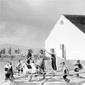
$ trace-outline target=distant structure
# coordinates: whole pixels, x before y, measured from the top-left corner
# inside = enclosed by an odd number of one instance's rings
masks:
[[[58,57],[63,58],[65,55],[66,59],[76,60],[80,59],[81,60],[85,60],[85,33],[84,35],[85,29],[85,16],[83,15],[61,15],[55,25],[47,38],[45,42],[45,49],[49,51],[51,48],[54,48]],[[64,48],[61,49],[61,48],[62,44]],[[65,50],[62,49],[66,48],[65,49]],[[61,53],[63,52],[64,54]]]

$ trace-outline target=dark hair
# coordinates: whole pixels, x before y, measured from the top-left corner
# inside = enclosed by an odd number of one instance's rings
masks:
[[[32,53],[33,52],[32,49],[28,49],[28,52]]]
[[[30,64],[30,60],[28,58],[27,63]]]
[[[21,61],[20,59],[19,62]]]
[[[78,63],[80,63],[80,60],[77,60]]]
[[[45,52],[41,49],[40,52],[41,53]]]
[[[10,65],[12,65],[12,62],[10,62]]]
[[[62,62],[63,65],[65,65],[65,62]]]
[[[54,48],[49,49],[52,51],[50,52],[55,52]]]

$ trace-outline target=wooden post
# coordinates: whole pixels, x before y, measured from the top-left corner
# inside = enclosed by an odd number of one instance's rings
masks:
[[[62,54],[62,59],[63,57],[66,61],[66,52],[65,45],[63,44],[61,44]]]

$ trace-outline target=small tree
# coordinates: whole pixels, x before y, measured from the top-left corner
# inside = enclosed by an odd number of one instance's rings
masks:
[[[0,52],[0,58],[1,56],[1,50]]]
[[[6,50],[4,47],[3,52],[4,55],[6,51]]]
[[[12,51],[11,48],[9,48],[8,52],[11,56]]]
[[[19,49],[15,49],[15,53],[18,54],[20,53],[20,49],[18,48]]]

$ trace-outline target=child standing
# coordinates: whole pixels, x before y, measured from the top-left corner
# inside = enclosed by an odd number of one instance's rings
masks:
[[[65,62],[63,62],[63,74],[64,72],[63,78],[65,81],[69,83],[71,81],[67,78],[69,74],[69,71],[67,67],[65,66]]]

